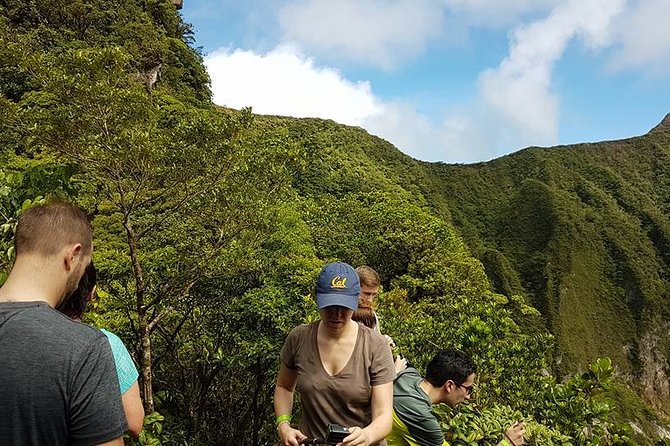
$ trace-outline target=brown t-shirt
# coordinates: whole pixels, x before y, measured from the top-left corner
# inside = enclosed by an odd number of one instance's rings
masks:
[[[284,365],[298,373],[297,383],[296,387],[300,395],[303,414],[299,429],[309,437],[325,438],[327,425],[333,423],[348,427],[365,427],[372,421],[371,408],[371,387],[392,382],[396,375],[391,351],[385,337],[359,323],[356,343],[349,361],[339,373],[333,376],[329,375],[324,368],[318,351],[317,332],[319,321],[311,324],[295,327],[289,334],[284,344],[281,354],[281,360]]]

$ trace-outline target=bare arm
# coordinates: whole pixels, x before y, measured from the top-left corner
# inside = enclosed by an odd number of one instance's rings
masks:
[[[350,428],[350,435],[345,439],[344,446],[364,445],[365,446],[381,441],[391,432],[392,426],[393,396],[393,382],[388,383],[372,387],[371,401],[372,417],[372,422],[367,426],[362,429],[358,427]]]
[[[278,376],[274,394],[274,405],[275,415],[278,416],[292,413],[293,399],[294,391],[297,380],[297,372],[288,368],[282,363]],[[278,432],[282,446],[298,446],[300,441],[306,436],[299,430],[292,428],[290,424],[285,422],[278,426]]]
[[[140,396],[140,392],[138,382],[136,381],[126,392],[122,394],[122,402],[128,425],[128,429],[132,435],[137,436],[142,432],[144,417],[144,408]]]

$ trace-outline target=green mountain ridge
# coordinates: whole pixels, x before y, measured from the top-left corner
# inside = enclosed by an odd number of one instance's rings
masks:
[[[532,147],[487,163],[458,165],[418,162],[367,131],[326,120],[257,115],[213,106],[201,54],[192,48],[192,32],[168,0],[51,0],[0,2],[0,211],[0,283],[14,259],[11,245],[16,219],[30,206],[54,195],[77,202],[91,213],[96,236],[95,261],[100,271],[100,297],[87,321],[117,331],[128,345],[140,369],[140,386],[148,418],[144,437],[133,444],[267,444],[273,444],[272,392],[281,344],[291,327],[318,317],[310,296],[320,266],[334,259],[375,266],[381,273],[384,287],[379,306],[384,331],[395,338],[404,354],[421,369],[439,345],[464,349],[474,356],[479,372],[477,404],[448,416],[444,426],[456,445],[471,444],[474,431],[524,418],[535,444],[628,444],[621,420],[640,429],[632,440],[649,445],[661,439],[668,409],[668,276],[670,261],[669,117],[646,135],[624,140],[541,149]],[[492,428],[475,442],[486,446],[498,443],[499,428]],[[618,376],[609,392],[617,408],[605,399],[612,376],[611,363],[602,356],[612,357]]]
[[[607,355],[615,359],[622,371],[638,378],[647,398],[667,411],[669,398],[668,389],[668,287],[670,224],[667,213],[670,202],[667,174],[670,161],[670,115],[646,135],[624,140],[541,149],[530,148],[487,163],[468,166],[425,165],[435,175],[450,207],[454,222],[485,266],[498,291],[505,293],[523,292],[543,314],[549,328],[557,337],[567,368],[582,367],[596,356]],[[501,267],[507,261],[513,266],[511,270]]]
[[[363,129],[340,126],[330,120],[275,118],[292,129],[292,137],[304,143],[318,163],[308,166],[309,177],[301,180],[303,192],[344,194],[353,190],[399,189],[415,203],[433,209],[434,213],[452,223],[484,266],[493,290],[504,295],[523,295],[542,313],[542,321],[524,321],[537,328],[546,328],[557,337],[558,351],[555,367],[560,374],[582,369],[599,357],[610,356],[617,365],[619,374],[634,386],[639,394],[663,413],[670,411],[668,379],[670,375],[669,292],[667,280],[670,269],[670,187],[667,177],[670,165],[670,114],[646,135],[613,141],[542,148],[530,147],[491,161],[469,165],[417,162],[385,141],[367,134]],[[369,179],[362,186],[356,182],[365,170]],[[328,147],[317,140],[325,135],[330,135]]]

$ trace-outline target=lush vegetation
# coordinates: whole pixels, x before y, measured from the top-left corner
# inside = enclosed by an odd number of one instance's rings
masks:
[[[479,376],[476,402],[454,414],[443,411],[445,431],[455,444],[495,444],[511,420],[526,420],[533,444],[621,444],[659,439],[652,425],[663,420],[633,391],[648,371],[649,357],[666,374],[668,357],[666,278],[669,234],[666,212],[670,197],[663,171],[670,138],[663,129],[629,143],[547,151],[531,150],[481,166],[424,165],[411,159],[377,137],[327,121],[255,116],[249,110],[235,111],[213,107],[201,55],[191,47],[191,31],[168,0],[22,0],[0,3],[0,274],[11,268],[13,231],[19,215],[34,203],[56,196],[77,202],[91,214],[95,231],[95,260],[102,285],[87,322],[116,331],[126,342],[137,361],[147,417],[143,434],[134,444],[274,444],[271,398],[281,345],[289,328],[316,317],[312,293],[316,275],[324,263],[335,259],[374,266],[384,278],[379,307],[383,330],[393,336],[403,354],[420,369],[439,347],[459,347],[475,357]],[[622,421],[646,421],[638,434]],[[649,398],[662,398],[662,385]]]
[[[670,191],[666,177],[670,153],[670,115],[649,134],[628,140],[548,149],[531,148],[491,162],[468,166],[426,165],[448,204],[452,221],[461,231],[475,255],[481,260],[497,292],[523,294],[542,314],[546,326],[556,337],[559,355],[554,369],[561,374],[584,368],[597,357],[608,356],[615,362],[619,374],[649,401],[665,412],[669,411],[670,341],[668,330],[670,290],[668,286],[670,225],[667,215]],[[630,400],[622,394],[617,396],[618,401]]]

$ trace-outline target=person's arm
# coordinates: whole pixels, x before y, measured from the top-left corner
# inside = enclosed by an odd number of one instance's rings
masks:
[[[139,390],[138,379],[139,375],[131,356],[122,340],[115,334],[104,329],[100,329],[107,337],[114,357],[116,370],[118,377],[123,408],[128,426],[128,431],[134,436],[138,436],[142,430],[144,418],[144,410]]]
[[[134,436],[138,436],[143,428],[144,416],[145,414],[140,394],[139,386],[137,380],[126,392],[122,394],[122,403],[128,425],[129,432]]]
[[[289,368],[285,365],[281,364],[276,383],[274,395],[274,406],[275,416],[287,415],[291,415],[292,411],[294,391],[298,376],[296,371]],[[296,429],[292,428],[290,422],[285,421],[277,426],[277,431],[283,446],[299,446],[300,441],[306,437],[303,433]]]
[[[349,428],[350,434],[344,439],[343,446],[355,446],[360,445],[367,446],[383,440],[391,431],[392,425],[393,401],[393,382],[383,384],[372,387],[371,398],[372,422],[364,428],[356,427]]]

